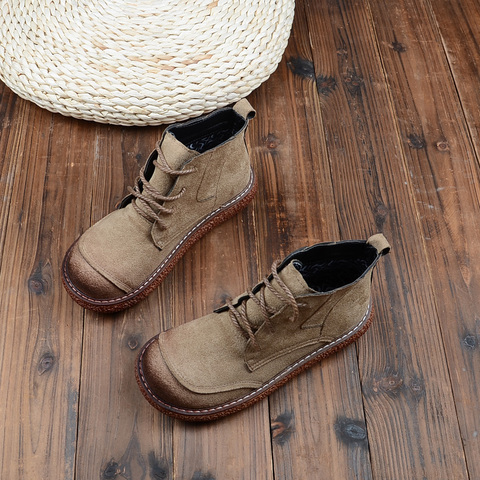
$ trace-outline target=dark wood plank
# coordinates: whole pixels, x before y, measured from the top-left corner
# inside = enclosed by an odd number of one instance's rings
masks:
[[[100,478],[149,478],[172,478],[173,471],[172,450],[172,426],[169,419],[161,415],[146,403],[138,390],[133,372],[133,366],[137,351],[147,339],[147,335],[152,331],[152,320],[161,316],[161,308],[157,307],[157,315],[153,305],[136,307],[136,313],[118,314],[110,318],[88,315],[85,330],[90,341],[84,343],[82,373],[82,384],[80,408],[80,416],[78,454],[83,460],[77,464],[77,478],[95,478],[100,474]]]
[[[480,4],[474,0],[464,0],[455,2],[441,1],[430,1],[430,7],[436,19],[448,62],[461,103],[461,108],[466,118],[470,134],[474,144],[477,159],[480,155],[480,115],[478,107],[480,103],[480,89],[478,88],[479,76],[480,48],[480,35],[478,27],[480,16]]]
[[[12,126],[16,119],[23,119],[22,111],[16,108],[16,101],[18,97],[0,81],[0,157],[1,161],[0,180],[0,198],[3,200],[0,203],[0,269],[3,256],[3,248],[8,221],[14,182],[15,174],[19,162],[13,161],[9,158],[13,153],[14,148],[12,143],[19,139],[13,138],[18,129]],[[27,106],[25,102],[22,106]]]
[[[2,171],[10,172],[4,179],[9,188],[4,200],[8,205],[2,218],[3,248],[0,282],[0,310],[2,320],[0,330],[0,414],[3,432],[0,447],[0,478],[58,478],[73,479],[76,454],[76,431],[78,412],[78,397],[81,357],[83,313],[75,314],[71,304],[63,295],[59,274],[63,245],[62,236],[65,223],[76,225],[74,190],[81,195],[85,184],[80,184],[70,163],[75,149],[69,149],[70,120],[55,122],[60,118],[21,100],[16,100],[11,118],[2,119],[10,124]],[[64,139],[65,144],[52,142],[53,138]],[[83,141],[88,142],[86,131]]]
[[[480,253],[478,238],[480,223],[478,216],[480,187],[478,121],[478,72],[474,62],[480,60],[478,52],[479,35],[478,22],[480,15],[478,4],[470,2],[438,2],[420,3],[402,0],[395,9],[382,8],[380,3],[373,9],[384,60],[393,91],[398,93],[393,96],[397,115],[404,120],[400,125],[400,132],[405,144],[407,164],[418,207],[422,235],[425,240],[425,255],[429,265],[443,341],[470,479],[480,477],[478,432],[480,428],[480,400],[479,379],[480,356],[478,333],[479,290],[480,268],[476,260]],[[396,42],[398,52],[388,47]],[[413,13],[411,18],[402,14],[406,11]],[[444,45],[447,57],[442,53]],[[458,456],[464,452],[458,448]],[[435,19],[441,29],[436,28]]]
[[[337,86],[333,93],[319,89],[322,100],[322,115],[330,161],[341,234],[345,237],[364,237],[376,230],[382,230],[393,244],[393,253],[386,258],[374,285],[374,298],[377,309],[377,319],[369,333],[358,342],[360,373],[364,397],[370,453],[374,478],[465,478],[466,473],[451,386],[439,326],[440,322],[430,281],[429,265],[425,258],[425,244],[417,235],[421,228],[416,201],[408,169],[404,166],[404,146],[396,134],[405,119],[392,109],[388,79],[399,72],[388,70],[385,77],[378,51],[378,45],[374,30],[366,27],[370,22],[370,9],[379,8],[396,11],[392,4],[356,2],[309,2],[307,15],[317,78],[333,78]],[[394,98],[403,99],[403,92],[394,90]],[[422,19],[421,25],[428,23],[428,19]]]
[[[296,249],[322,241],[340,240],[330,168],[317,91],[314,68],[303,3],[296,4],[296,15],[291,38],[282,63],[273,77],[252,95],[259,114],[254,133],[258,143],[256,163],[261,186],[255,207],[256,237],[259,253],[259,269],[262,264],[264,273],[268,273],[271,263]],[[270,417],[272,433],[275,479],[289,478],[372,478],[355,347],[352,346],[297,377],[270,397]],[[357,439],[349,436],[351,431],[356,431]]]

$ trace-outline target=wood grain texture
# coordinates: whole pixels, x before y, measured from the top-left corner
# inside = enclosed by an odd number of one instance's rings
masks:
[[[68,120],[64,128],[56,126],[54,116],[18,99],[12,113],[16,118],[3,117],[3,122],[10,125],[3,163],[10,174],[5,178],[8,188],[8,209],[2,218],[3,246],[0,282],[0,308],[2,320],[0,330],[0,415],[3,429],[0,445],[1,478],[75,478],[76,438],[82,335],[82,313],[75,318],[71,302],[65,301],[59,281],[59,266],[64,246],[61,236],[63,220],[70,215],[70,224],[75,225],[73,198],[69,193],[74,189],[74,177],[67,175],[68,163],[51,161],[61,155],[65,159],[66,151],[56,152],[51,141],[54,132],[63,138],[68,138]]]
[[[474,145],[477,159],[479,155],[480,137],[480,122],[478,106],[480,102],[480,89],[478,88],[480,55],[479,51],[480,43],[478,28],[480,17],[480,4],[474,0],[466,0],[459,2],[443,1],[430,1],[430,7],[438,27],[440,40],[444,46],[446,58],[460,99],[461,110],[465,116],[471,137]]]
[[[443,480],[480,478],[479,410],[480,335],[479,330],[480,267],[479,216],[480,194],[479,81],[480,7],[474,0],[400,0],[394,3],[377,0],[298,0],[291,38],[283,60],[272,77],[248,97],[258,113],[248,129],[247,141],[260,188],[253,203],[238,215],[211,231],[186,254],[156,292],[127,312],[104,316],[81,310],[61,288],[60,265],[67,247],[89,226],[110,212],[127,191],[163,131],[163,127],[123,128],[84,122],[52,114],[20,99],[0,83],[0,424],[0,479],[42,479],[91,480],[201,480],[434,479]],[[375,322],[358,342],[303,373],[254,407],[216,422],[192,425],[163,416],[145,402],[135,383],[133,364],[139,348],[151,336],[209,312],[254,284],[269,270],[272,261],[306,245],[324,241],[366,237],[378,231],[384,232],[394,248],[374,273]]]
[[[77,478],[169,478],[173,475],[172,446],[172,425],[171,420],[157,414],[142,398],[133,375],[133,366],[140,347],[163,326],[160,319],[165,318],[163,303],[159,302],[157,293],[134,309],[114,315],[98,315],[87,311],[85,315],[85,336],[89,340],[84,342],[79,413],[83,421],[79,423],[78,438],[78,456],[84,460],[77,463]],[[126,192],[126,185],[132,185],[139,168],[145,161],[161,134],[161,129],[147,128],[130,130],[102,125],[97,127],[93,153],[88,166],[92,174],[91,194],[83,198],[83,214],[87,224],[94,223],[111,211]],[[107,427],[99,429],[102,424]]]
[[[294,33],[306,31],[307,26],[302,4],[297,4],[294,31],[285,54],[285,60],[270,81],[251,96],[260,112],[268,112],[255,127],[256,137],[263,140],[255,152],[261,187],[257,196],[255,219],[260,262],[266,274],[272,261],[281,258],[296,249],[319,242],[340,239],[336,218],[337,214],[317,91],[315,70],[308,38]],[[355,347],[353,346],[298,377],[270,397],[270,421],[272,434],[275,478],[372,478]]]
[[[234,298],[258,282],[256,267],[257,254],[254,234],[253,207],[252,203],[238,215],[217,227],[203,238],[188,252],[167,281],[172,283],[172,326],[179,325],[210,312],[224,304],[226,298]],[[175,478],[206,480],[223,479],[232,479],[246,480],[252,478],[271,480],[273,475],[270,439],[268,424],[268,402],[262,402],[242,412],[207,424],[192,425],[176,420],[174,426],[174,440]],[[250,124],[247,134],[247,145],[251,144],[252,132],[256,118]],[[177,302],[176,298],[183,298],[183,302]]]
[[[386,281],[379,281],[374,290],[374,298],[379,309],[378,320],[371,329],[368,343],[364,337],[358,342],[360,372],[364,399],[373,475],[382,478],[423,478],[427,469],[427,478],[465,478],[466,470],[450,382],[433,292],[430,286],[429,262],[424,261],[424,244],[417,234],[421,226],[407,168],[404,163],[407,154],[395,133],[404,118],[392,109],[388,78],[396,72],[384,72],[373,29],[365,28],[371,21],[367,2],[347,2],[309,3],[309,32],[319,32],[311,35],[315,65],[327,65],[338,84],[337,92],[324,100],[322,112],[328,143],[332,174],[341,234],[353,238],[373,225],[385,232],[395,246],[394,251],[385,261]],[[449,439],[442,445],[432,444],[431,437]],[[405,443],[410,454],[406,458],[402,453]],[[408,288],[415,289],[415,295],[410,295]]]
[[[422,235],[425,240],[425,257],[429,264],[442,337],[469,476],[474,479],[480,476],[480,467],[475,459],[479,457],[480,447],[477,437],[480,426],[479,373],[480,357],[478,349],[479,267],[475,260],[480,253],[476,234],[480,227],[478,218],[480,183],[478,167],[478,139],[474,118],[478,116],[477,107],[472,109],[472,101],[478,93],[471,82],[464,82],[459,79],[471,78],[471,59],[476,49],[469,26],[479,18],[478,7],[468,2],[457,5],[432,2],[431,9],[438,10],[439,30],[430,8],[407,1],[398,3],[398,10],[380,8],[372,10],[379,25],[379,43],[384,46],[383,57],[394,91],[402,92],[402,102],[397,94],[393,96],[397,115],[409,120],[400,125],[400,133],[408,145],[406,158],[419,214]],[[386,27],[389,23],[405,49],[400,54],[385,48],[391,35]],[[402,11],[414,11],[419,23],[405,20]],[[462,43],[465,61],[456,67],[459,49]],[[409,142],[413,135],[421,141],[417,148]],[[453,39],[465,39],[458,44]],[[475,143],[470,142],[469,132]],[[402,75],[392,74],[401,71]],[[420,34],[423,41],[418,41]]]

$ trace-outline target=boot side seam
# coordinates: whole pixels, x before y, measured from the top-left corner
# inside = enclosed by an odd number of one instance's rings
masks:
[[[123,296],[112,299],[98,300],[86,295],[77,288],[71,281],[68,275],[67,268],[67,263],[65,260],[63,268],[64,277],[70,287],[75,294],[92,304],[97,305],[107,305],[119,302],[135,296],[145,288],[152,281],[156,278],[156,277],[176,254],[177,252],[191,235],[223,210],[229,207],[241,199],[245,194],[251,190],[255,182],[255,177],[252,168],[251,170],[250,181],[245,189],[229,201],[221,205],[212,212],[202,219],[202,221],[194,225],[182,238],[173,249],[161,263],[144,282],[134,290]]]
[[[143,357],[147,349],[155,339],[153,339],[145,345],[139,356],[138,364],[139,366],[139,374],[141,378],[143,386],[156,401],[167,406],[173,412],[180,412],[188,414],[210,414],[225,409],[231,408],[244,402],[257,395],[261,394],[262,391],[267,390],[284,377],[292,373],[293,371],[322,353],[334,348],[352,336],[365,325],[369,318],[372,310],[370,302],[367,309],[362,319],[356,326],[333,342],[323,346],[311,353],[303,357],[299,360],[282,371],[261,387],[242,397],[233,401],[214,407],[203,409],[186,409],[172,406],[164,402],[156,396],[154,392],[149,388],[141,367]]]

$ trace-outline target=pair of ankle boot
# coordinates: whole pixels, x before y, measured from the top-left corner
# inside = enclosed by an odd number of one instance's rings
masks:
[[[262,399],[299,372],[355,340],[366,331],[372,319],[371,278],[374,266],[391,249],[383,235],[377,234],[364,241],[351,241],[318,244],[295,251],[279,263],[274,263],[270,274],[254,287],[211,314],[159,334],[144,345],[136,361],[136,377],[142,393],[153,406],[166,414],[186,420],[211,420],[240,410]],[[136,304],[156,288],[190,246],[213,227],[231,217],[254,198],[256,184],[244,138],[248,122],[256,113],[245,99],[234,105],[193,120],[169,126],[141,171],[135,185],[116,210],[91,227],[74,243],[65,256],[62,271],[64,285],[74,300],[84,307],[101,312],[115,312]]]

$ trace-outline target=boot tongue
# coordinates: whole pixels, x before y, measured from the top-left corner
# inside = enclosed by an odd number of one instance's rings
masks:
[[[198,155],[199,153],[186,147],[184,144],[177,140],[171,132],[166,131],[161,142],[161,150],[167,163],[171,169],[178,170],[189,160]],[[155,169],[149,181],[150,184],[162,195],[167,195],[171,189],[175,181],[175,177],[164,172],[157,167]]]
[[[308,286],[298,268],[302,264],[297,260],[293,260],[282,269],[278,274],[281,280],[288,288],[295,298],[315,292]],[[277,311],[281,309],[284,305],[288,304],[287,300],[281,299],[286,297],[286,293],[279,284],[276,279],[272,279],[270,283],[279,294],[279,298],[267,287],[262,287],[264,294],[266,305]],[[252,326],[258,327],[266,320],[260,308],[250,297],[247,301],[246,310],[248,319]],[[255,294],[256,298],[260,298],[260,291]]]

